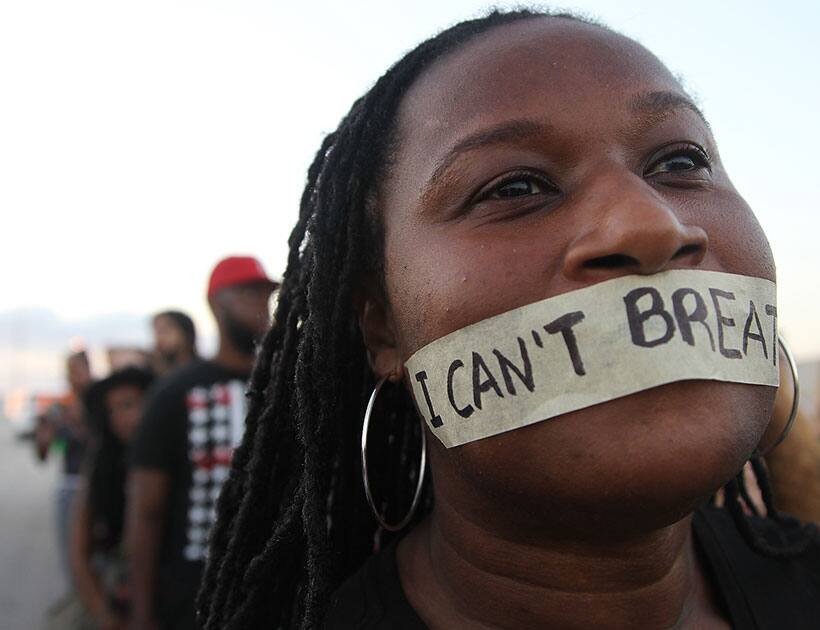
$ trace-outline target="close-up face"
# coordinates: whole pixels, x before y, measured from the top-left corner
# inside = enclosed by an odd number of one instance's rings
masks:
[[[144,393],[142,389],[134,385],[121,385],[111,389],[106,396],[106,405],[112,430],[119,440],[128,444],[139,422],[142,413]]]
[[[188,346],[189,342],[181,328],[170,318],[165,316],[157,316],[153,322],[153,326],[155,345],[156,350],[163,358],[172,359],[185,349]]]
[[[400,108],[390,169],[377,194],[384,231],[385,286],[395,350],[384,349],[374,363],[398,370],[417,349],[455,330],[517,307],[628,274],[651,274],[670,269],[712,270],[775,280],[774,262],[767,242],[749,207],[734,189],[720,161],[712,132],[674,76],[650,53],[634,42],[600,28],[562,19],[536,19],[500,27],[477,37],[432,65],[410,88]],[[429,433],[436,494],[445,494],[469,512],[490,496],[497,504],[509,501],[508,524],[519,529],[535,515],[544,515],[559,528],[590,522],[589,513],[616,515],[611,526],[628,525],[638,505],[643,520],[674,522],[738,471],[760,439],[771,410],[774,388],[708,381],[689,381],[666,385],[447,450]]]
[[[272,284],[255,282],[223,289],[217,297],[220,310],[219,316],[227,319],[231,326],[237,326],[249,332],[255,340],[259,340],[267,331],[270,325],[270,300],[273,290]]]

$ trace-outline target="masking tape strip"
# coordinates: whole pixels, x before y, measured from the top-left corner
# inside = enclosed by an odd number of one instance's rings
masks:
[[[776,286],[770,280],[709,271],[675,270],[648,276],[626,276],[563,294],[494,316],[449,334],[419,349],[405,364],[418,410],[447,449],[671,382],[699,379],[777,386],[779,381],[777,342]]]

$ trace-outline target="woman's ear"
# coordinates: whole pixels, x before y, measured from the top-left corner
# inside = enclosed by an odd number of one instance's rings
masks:
[[[358,288],[354,293],[353,299],[358,318],[359,325],[367,351],[369,363],[377,378],[388,377],[393,383],[401,381],[403,374],[403,367],[400,353],[397,344],[397,336],[392,312],[380,290],[368,288]],[[375,287],[379,285],[374,280],[368,287]]]

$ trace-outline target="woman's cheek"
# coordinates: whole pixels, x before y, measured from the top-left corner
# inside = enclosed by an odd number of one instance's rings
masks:
[[[388,295],[405,359],[425,345],[443,336],[489,317],[544,297],[536,292],[547,283],[535,277],[538,265],[526,251],[518,251],[503,240],[494,244],[463,234],[459,235],[438,236],[434,234],[426,239],[409,239],[385,251],[389,263],[386,268]]]
[[[710,200],[708,207],[697,208],[694,218],[706,231],[709,238],[709,248],[703,265],[723,271],[768,279],[776,282],[776,274],[772,251],[767,238],[753,211],[741,196],[729,184],[729,188],[719,191],[716,198]]]

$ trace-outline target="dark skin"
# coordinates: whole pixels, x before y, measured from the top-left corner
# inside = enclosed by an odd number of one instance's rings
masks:
[[[155,342],[155,349],[165,364],[166,372],[191,362],[195,355],[195,349],[183,331],[171,317],[161,315],[154,318],[152,322]]]
[[[401,382],[404,362],[420,347],[463,326],[529,303],[620,276],[692,268],[776,279],[770,248],[754,216],[725,174],[710,130],[677,81],[653,55],[632,41],[593,26],[554,19],[538,19],[497,28],[438,61],[415,82],[402,102],[390,171],[379,188],[378,205],[384,228],[385,292],[365,289],[359,317],[375,373]],[[436,501],[433,513],[401,541],[397,551],[401,581],[410,603],[430,627],[586,628],[591,627],[728,627],[698,561],[691,535],[691,511],[740,469],[760,440],[771,413],[774,388],[692,380],[663,386],[448,450],[427,432]]]
[[[219,332],[219,347],[213,362],[235,371],[250,373],[255,359],[255,353],[248,354],[234,344],[227,332],[227,318],[231,318],[249,331],[257,341],[261,341],[271,324],[270,298],[277,285],[265,282],[254,282],[225,288],[209,299],[209,304],[216,320]]]
[[[67,370],[67,379],[72,391],[78,395],[82,395],[88,388],[92,381],[90,366],[87,357],[83,354],[78,353],[69,357],[66,364]]]
[[[152,469],[134,469],[129,476],[128,524],[126,534],[132,573],[132,616],[129,626],[135,630],[151,630],[158,627],[154,614],[154,589],[161,539],[167,511],[171,477],[166,472]],[[231,318],[252,333],[256,339],[261,339],[270,325],[269,300],[276,285],[260,282],[225,288],[210,298],[209,302],[219,330],[219,347],[213,362],[233,372],[250,374],[256,353],[248,353],[234,343],[228,333],[227,319]]]
[[[71,565],[75,589],[86,608],[102,630],[123,630],[126,626],[124,620],[114,611],[110,607],[93,561],[93,553],[89,522],[90,512],[87,489],[83,488],[74,508],[71,535]],[[139,420],[145,391],[139,386],[124,384],[111,389],[105,396],[105,404],[111,428],[118,438],[124,443],[128,443]]]

